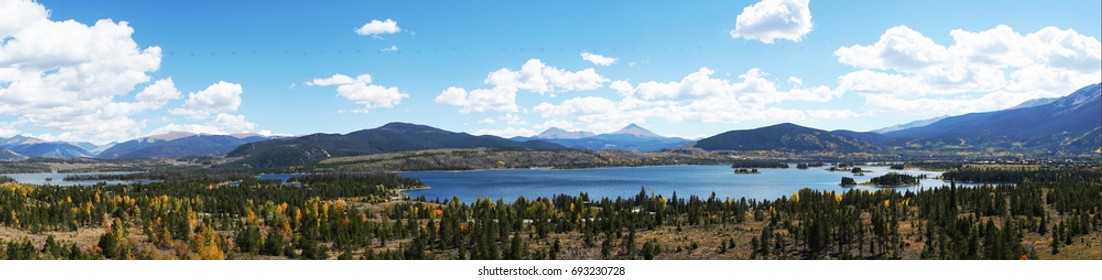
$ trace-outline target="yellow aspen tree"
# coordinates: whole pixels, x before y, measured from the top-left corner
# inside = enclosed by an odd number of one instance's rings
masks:
[[[295,228],[300,228],[301,226],[301,222],[303,214],[301,210],[301,208],[296,208],[294,214]]]
[[[256,225],[257,223],[257,217],[255,213],[252,209],[247,209],[246,218],[246,223],[250,225]]]
[[[12,223],[13,224],[14,224],[16,228],[20,227],[20,221],[16,212],[14,211],[16,210],[11,210],[10,212],[10,216]]]
[[[336,212],[340,213],[344,212],[347,208],[347,203],[342,199],[338,199],[333,203],[333,207]]]
[[[205,225],[201,234],[196,235],[197,252],[201,260],[225,260],[225,255],[219,246],[220,240],[220,236],[209,225]]]

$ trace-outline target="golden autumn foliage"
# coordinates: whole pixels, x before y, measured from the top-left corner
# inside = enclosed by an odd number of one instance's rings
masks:
[[[343,200],[337,199],[339,200],[334,201],[333,204],[334,211],[335,211],[339,213],[343,212],[348,209],[347,208],[347,202]]]
[[[221,242],[221,236],[216,233],[212,227],[208,225],[204,225],[202,231],[194,236],[192,242],[193,248],[197,254],[199,259],[206,260],[225,260],[225,255],[219,246]]]
[[[0,190],[4,190],[9,191],[20,194],[25,197],[30,196],[34,191],[34,186],[9,182],[7,183],[0,184]]]
[[[16,212],[14,211],[16,210],[11,210],[10,213],[10,218],[15,227],[19,227],[20,225],[20,221]]]
[[[302,214],[301,208],[296,208],[295,211],[294,215],[295,227],[301,227],[301,221],[303,217],[303,212]]]

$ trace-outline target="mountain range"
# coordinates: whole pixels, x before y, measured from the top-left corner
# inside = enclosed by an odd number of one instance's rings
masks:
[[[8,138],[0,138],[0,160],[18,160],[37,157],[48,158],[95,158],[108,159],[131,158],[169,158],[193,156],[215,156],[222,155],[243,144],[262,140],[266,140],[271,138],[255,134],[216,135],[190,133],[186,132],[171,132],[169,133],[144,137],[120,143],[110,143],[103,145],[97,145],[86,142],[74,142],[48,141],[32,137],[18,135]]]
[[[772,150],[781,150],[795,152],[835,152],[848,153],[864,151],[875,151],[880,150],[878,146],[865,140],[855,137],[838,134],[833,132],[810,128],[788,123],[784,123],[760,128],[745,130],[733,130],[699,140],[692,146],[708,151],[726,150],[741,151]]]
[[[357,131],[346,134],[313,134],[295,138],[266,140],[242,145],[228,153],[228,157],[242,157],[241,162],[256,167],[294,166],[315,162],[325,158],[373,154],[389,152],[452,148],[471,148],[475,147],[550,150],[567,149],[560,145],[538,140],[519,142],[488,135],[476,136],[460,132],[453,132],[423,125],[395,122],[375,128]]]
[[[299,137],[269,137],[253,134],[213,135],[176,132],[140,138],[120,143],[99,146],[89,143],[53,142],[25,136],[0,138],[0,160],[19,160],[34,157],[94,157],[104,159],[135,158],[162,158],[224,155],[241,158],[241,162],[257,167],[302,165],[333,157],[431,149],[484,147],[491,148],[551,150],[564,149],[654,151],[681,148],[696,148],[708,151],[743,151],[766,150],[800,152],[872,152],[898,149],[923,150],[980,151],[994,150],[1049,155],[1073,155],[1096,154],[1102,152],[1102,85],[1093,84],[1060,98],[1031,100],[1005,110],[933,118],[866,132],[842,130],[828,131],[787,123],[751,129],[729,131],[695,141],[674,137],[665,137],[633,124],[611,133],[600,134],[551,128],[537,135],[507,139],[488,135],[478,136],[421,125],[404,123],[390,123],[377,128],[361,130],[345,134],[315,134]]]
[[[923,126],[885,133],[886,145],[928,149],[933,148],[976,149],[995,148],[1005,150],[1022,150],[1039,151],[1054,154],[1081,154],[1096,151],[1102,144],[1102,85],[1096,84],[1080,89],[1069,95],[1037,105],[1035,101],[1032,106],[1018,106],[1010,109],[990,112],[974,113],[944,118],[936,122]]]
[[[664,150],[691,143],[691,140],[674,137],[664,137],[635,124],[630,124],[621,129],[613,132],[598,135],[585,131],[568,131],[553,127],[537,135],[530,137],[515,137],[510,139],[518,141],[540,140],[557,144],[573,149],[588,150],[624,150],[650,152]]]
[[[94,149],[100,147],[94,144],[85,142],[72,142],[50,141],[19,135],[7,138],[0,138],[0,146],[8,152],[0,152],[0,159],[21,159],[35,157],[69,158],[86,157],[91,157],[96,153],[88,151],[85,147]]]
[[[193,156],[217,156],[225,154],[241,145],[274,138],[253,134],[216,135],[202,134],[196,134],[185,132],[169,132],[169,133],[140,138],[116,144],[96,155],[96,158],[107,159],[134,158],[169,158]]]

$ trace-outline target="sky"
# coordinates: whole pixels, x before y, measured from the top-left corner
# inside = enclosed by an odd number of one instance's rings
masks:
[[[22,135],[55,141],[87,141],[100,144],[173,131],[219,134],[247,132],[282,135],[352,132],[397,121],[424,124],[448,130],[507,137],[534,135],[550,127],[604,133],[635,123],[663,135],[693,138],[787,122],[818,128],[865,131],[932,117],[1005,109],[1034,98],[1062,96],[1102,80],[1102,3],[1095,1],[821,1],[795,0],[719,1],[58,1],[0,0],[0,137]]]

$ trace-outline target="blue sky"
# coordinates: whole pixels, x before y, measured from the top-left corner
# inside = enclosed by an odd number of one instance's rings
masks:
[[[214,133],[258,132],[279,134],[344,133],[397,121],[425,124],[456,131],[507,136],[535,134],[550,126],[604,132],[635,122],[660,134],[693,137],[786,122],[826,129],[869,130],[925,118],[1007,108],[1031,98],[1059,96],[1102,79],[1099,1],[690,1],[686,4],[666,1],[446,1],[41,1],[3,0],[0,11],[18,20],[0,21],[0,105],[0,136],[25,135],[54,140],[108,142],[175,130]],[[582,59],[585,52],[616,61],[605,66]],[[35,15],[38,9],[49,10],[48,19]],[[53,50],[45,56],[24,50]],[[375,20],[379,26],[356,31]]]

